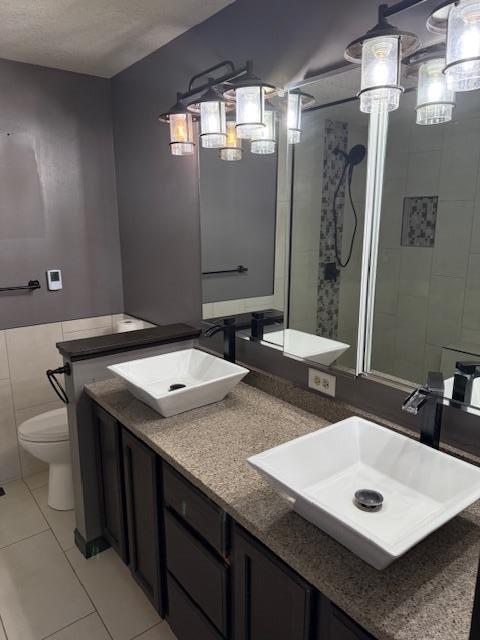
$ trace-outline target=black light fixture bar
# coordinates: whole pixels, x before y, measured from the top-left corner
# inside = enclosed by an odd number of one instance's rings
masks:
[[[204,91],[213,86],[220,85],[225,82],[230,81],[246,73],[248,68],[248,61],[243,67],[235,67],[234,63],[229,60],[225,60],[196,74],[190,79],[187,92],[178,94],[179,100],[184,101]],[[213,77],[213,83],[210,81],[212,72],[227,66],[230,71],[218,77]],[[194,86],[196,80],[197,80],[207,75],[207,81],[200,85]]]
[[[400,1],[390,6],[386,4],[381,4],[378,9],[380,17],[387,18],[397,14],[414,7],[427,1],[425,0],[400,0]]]

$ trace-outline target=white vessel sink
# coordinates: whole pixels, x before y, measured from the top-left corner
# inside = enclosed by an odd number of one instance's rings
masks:
[[[286,356],[301,360],[309,360],[326,366],[330,365],[348,349],[350,345],[304,332],[292,329],[286,329],[282,330],[269,332],[264,334],[263,344],[272,345],[277,348],[281,348]]]
[[[352,417],[249,458],[248,462],[256,469],[283,495],[293,501],[295,511],[330,535],[376,569],[382,569],[432,532],[480,498],[480,469],[376,424],[357,417]],[[368,512],[360,509],[355,503],[354,493],[363,489],[382,493],[383,503],[380,511]]]
[[[222,400],[243,378],[248,373],[248,369],[195,349],[189,349],[131,361],[107,367],[117,376],[125,380],[130,391],[136,397],[164,416],[167,417]],[[180,388],[174,387],[182,384]]]

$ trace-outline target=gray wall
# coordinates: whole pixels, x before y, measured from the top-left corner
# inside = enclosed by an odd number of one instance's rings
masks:
[[[226,162],[220,159],[218,152],[207,149],[200,149],[200,207],[202,272],[235,268],[240,264],[248,267],[248,272],[241,274],[215,274],[202,277],[203,303],[274,295],[277,162],[277,155],[256,155],[249,152],[249,141],[245,140],[243,144],[243,156],[241,162]]]
[[[114,313],[123,311],[122,288],[111,118],[111,86],[108,80],[19,63],[0,59],[0,287],[26,283],[30,279],[39,279],[43,289],[30,293],[8,294],[0,293],[0,329]],[[48,268],[62,268],[64,289],[60,292],[47,292],[45,272]]]
[[[296,0],[238,0],[225,9],[116,76],[113,81],[115,147],[119,212],[124,270],[125,311],[157,323],[181,321],[199,322],[201,313],[200,237],[197,165],[194,157],[170,157],[168,127],[156,122],[156,116],[170,107],[175,100],[175,92],[187,87],[189,76],[228,57],[240,65],[248,58],[254,59],[256,73],[279,86],[337,64],[342,60],[344,46],[376,22],[375,7],[380,3],[370,0]],[[428,40],[424,27],[426,16],[435,3],[431,0],[401,16],[395,22],[401,27],[415,29]]]

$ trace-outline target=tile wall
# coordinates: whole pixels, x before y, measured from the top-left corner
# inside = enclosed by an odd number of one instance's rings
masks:
[[[480,345],[480,120],[479,114],[480,97],[474,94],[458,94],[455,120],[451,123],[426,127],[415,124],[414,93],[402,96],[402,108],[391,115],[386,161],[375,313],[373,356],[373,369],[417,383],[423,383],[429,370],[440,368],[442,347],[458,343]],[[438,198],[434,239],[424,246],[402,246],[402,214],[405,198],[418,199],[426,196]]]
[[[48,382],[45,372],[48,368],[54,368],[62,364],[62,360],[56,348],[56,343],[65,340],[72,340],[104,334],[112,333],[118,320],[128,316],[120,314],[9,329],[0,331],[0,483],[10,480],[31,475],[46,469],[46,465],[33,457],[18,446],[17,435],[17,427],[26,420],[36,415],[62,406]]]

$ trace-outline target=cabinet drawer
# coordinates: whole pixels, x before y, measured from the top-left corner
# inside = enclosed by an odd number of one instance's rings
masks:
[[[227,514],[219,507],[186,480],[178,473],[168,465],[164,465],[164,495],[165,503],[169,506],[201,536],[224,557],[227,553]]]
[[[167,619],[177,639],[178,640],[223,640],[223,638],[195,604],[190,599],[172,576],[168,573],[167,580],[169,605]]]
[[[177,518],[166,510],[165,515],[167,568],[193,600],[223,634],[227,636],[227,586],[228,572],[224,564],[219,560],[177,520]]]

